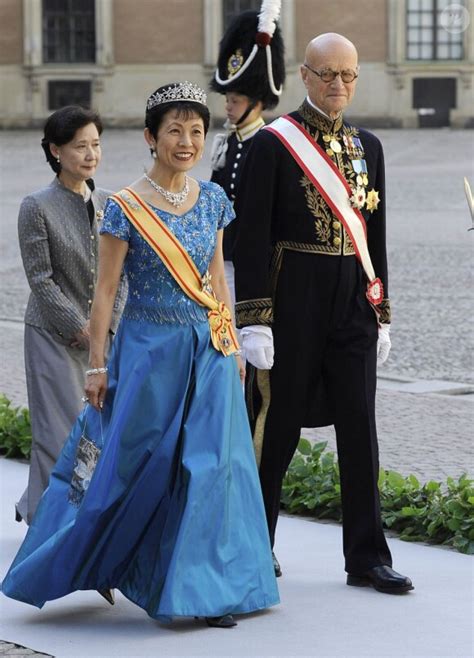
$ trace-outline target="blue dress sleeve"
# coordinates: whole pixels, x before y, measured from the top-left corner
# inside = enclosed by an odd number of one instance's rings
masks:
[[[109,198],[106,203],[104,214],[104,218],[99,233],[102,234],[108,234],[125,241],[129,241],[130,237],[130,223],[120,207],[114,200]]]
[[[216,184],[215,183],[215,187],[218,203],[218,222],[217,226],[218,230],[223,229],[227,226],[234,220],[236,216],[234,211],[233,206],[222,187]]]

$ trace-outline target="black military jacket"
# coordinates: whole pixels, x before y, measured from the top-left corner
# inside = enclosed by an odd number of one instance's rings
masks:
[[[255,136],[245,162],[235,207],[239,220],[239,236],[234,255],[236,269],[237,327],[259,324],[271,326],[273,318],[273,296],[283,249],[330,255],[335,257],[354,256],[354,248],[342,224],[280,140],[268,130],[262,129]],[[375,272],[384,285],[385,298],[381,305],[381,322],[390,323],[390,307],[388,296],[386,245],[384,159],[380,141],[370,132],[345,123],[341,117],[333,121],[321,114],[305,100],[301,107],[290,115],[305,128],[326,151],[354,191],[362,190],[366,198],[361,212],[367,223],[368,246]]]
[[[237,196],[244,162],[251,145],[254,136],[264,124],[263,120],[259,119],[241,130],[232,131],[226,141],[225,163],[223,167],[214,169],[212,173],[211,180],[223,187],[229,199],[234,203]],[[223,247],[224,260],[229,261],[233,260],[233,255],[238,229],[238,217],[224,229]]]

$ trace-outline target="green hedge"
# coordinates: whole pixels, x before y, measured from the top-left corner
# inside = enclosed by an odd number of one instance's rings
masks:
[[[457,481],[449,477],[444,485],[432,480],[422,486],[414,475],[405,477],[396,472],[380,469],[379,484],[381,498],[382,516],[385,527],[398,533],[401,539],[408,541],[421,541],[452,546],[462,553],[474,554],[474,482],[464,474]],[[320,519],[342,520],[339,468],[333,452],[325,452],[327,442],[313,444],[302,438],[283,483],[282,502],[285,509],[290,513],[310,515]]]
[[[383,520],[385,527],[398,533],[401,539],[409,541],[421,541],[452,546],[462,553],[474,554],[474,483],[464,474],[457,481],[449,477],[445,484],[433,481],[421,485],[415,476],[404,477],[398,473],[381,469],[379,479]],[[327,442],[313,444],[302,438],[283,483],[282,504],[289,513],[308,514],[320,519],[333,519],[340,522],[342,518],[338,465],[334,453],[325,451]],[[31,450],[31,425],[28,409],[14,407],[5,395],[0,395],[0,453],[11,458],[29,458]]]
[[[0,393],[0,453],[11,458],[25,458],[29,459],[31,451],[31,442],[32,438],[31,427],[29,412],[26,408],[13,407],[11,401],[4,395]]]

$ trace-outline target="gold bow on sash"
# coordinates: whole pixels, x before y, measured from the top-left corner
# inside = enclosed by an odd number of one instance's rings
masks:
[[[110,197],[121,207],[128,219],[159,257],[170,273],[181,288],[192,300],[209,309],[208,316],[212,345],[227,357],[239,349],[238,343],[232,323],[232,318],[229,310],[224,303],[217,300],[211,286],[210,275],[207,271],[202,278],[194,262],[180,242],[159,217],[141,198],[136,192],[129,188],[125,188]]]

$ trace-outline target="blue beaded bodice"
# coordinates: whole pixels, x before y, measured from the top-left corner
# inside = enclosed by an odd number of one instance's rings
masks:
[[[188,324],[207,320],[207,309],[199,305],[188,297],[180,288],[157,255],[128,220],[122,210],[113,200],[109,199],[106,205],[103,222],[100,231],[129,242],[129,247],[124,266],[128,279],[129,292],[123,315],[127,319],[164,323]],[[161,210],[151,206],[188,252],[202,276],[207,270],[215,251],[217,230],[222,229],[234,219],[235,213],[223,189],[215,183],[200,181],[200,193],[196,204],[187,212],[181,216]]]

